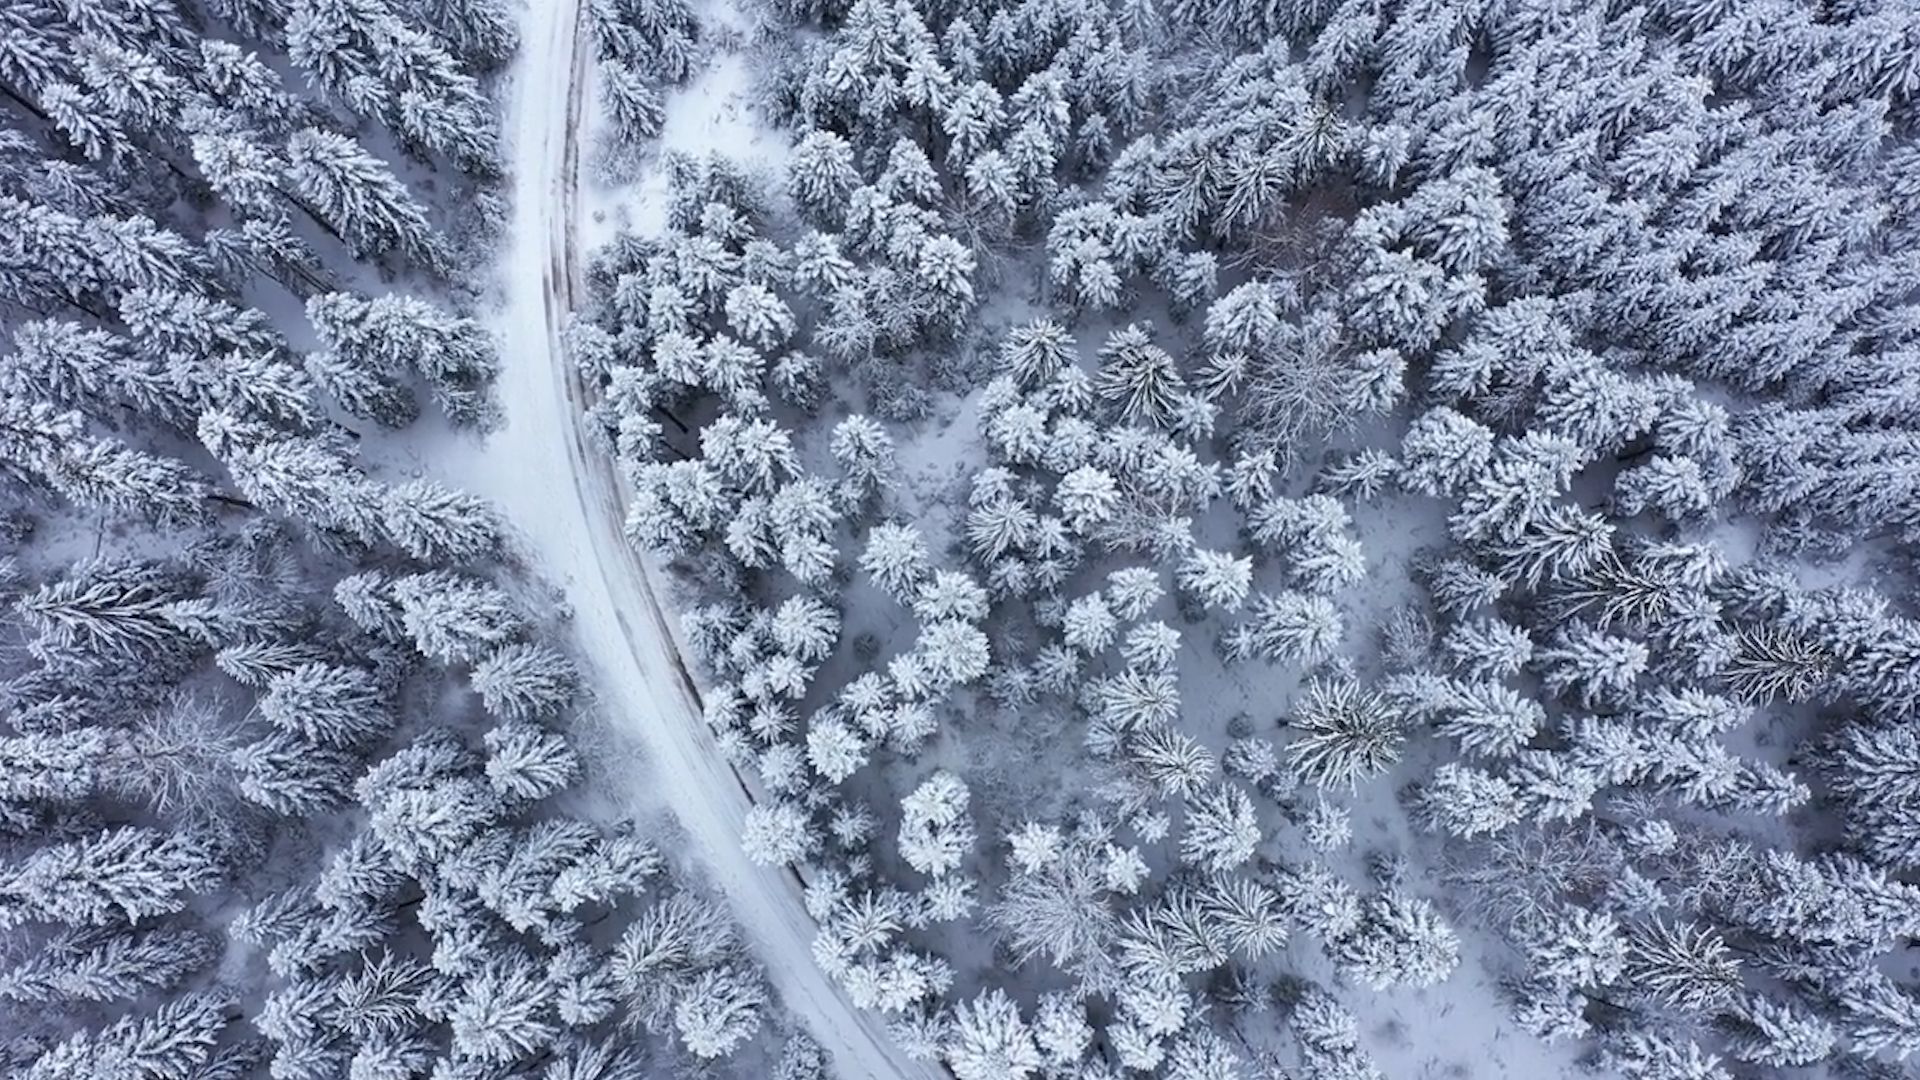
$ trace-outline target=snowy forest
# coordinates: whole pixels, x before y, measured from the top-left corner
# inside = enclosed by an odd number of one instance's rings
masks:
[[[1754,1080],[1895,1080],[1920,1070],[1920,10],[1901,0],[17,0],[0,0],[0,997],[0,1076],[32,1080]]]

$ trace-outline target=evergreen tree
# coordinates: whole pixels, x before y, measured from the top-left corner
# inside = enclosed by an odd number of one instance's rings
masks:
[[[383,493],[383,523],[386,534],[412,557],[428,563],[465,562],[482,559],[497,552],[500,544],[500,526],[490,506],[483,500],[424,479],[388,488]]]
[[[207,502],[214,488],[196,471],[176,460],[136,451],[110,439],[83,439],[65,447],[58,457],[40,463],[40,470],[47,485],[78,506],[102,509],[143,517],[164,524],[198,523],[207,517]]]
[[[842,137],[829,131],[815,129],[798,143],[788,170],[788,190],[801,209],[824,227],[832,228],[840,222],[849,196],[861,180],[855,164],[853,147]]]
[[[424,210],[383,164],[348,137],[306,127],[292,134],[286,145],[286,178],[295,196],[326,226],[359,252],[377,255],[396,251],[432,270],[442,266],[446,256]]]
[[[359,761],[347,752],[318,746],[280,730],[231,752],[230,761],[240,777],[241,796],[276,813],[295,818],[310,817],[345,802]]]
[[[1738,1059],[1762,1066],[1785,1067],[1814,1065],[1828,1058],[1838,1046],[1839,1033],[1832,1024],[1820,1016],[1754,993],[1734,1009],[1736,1032],[1728,1043],[1728,1052]]]
[[[1518,674],[1533,656],[1533,642],[1523,629],[1496,619],[1482,619],[1458,624],[1449,631],[1442,642],[1442,650],[1463,674],[1472,679],[1503,678]]]
[[[1180,567],[1177,577],[1186,594],[1207,607],[1231,611],[1238,609],[1250,590],[1253,567],[1250,559],[1221,552],[1197,550],[1190,554]]]
[[[1555,504],[1526,526],[1516,540],[1491,546],[1497,558],[1501,576],[1532,589],[1538,587],[1543,579],[1579,579],[1614,555],[1614,526],[1604,518],[1569,504]]]
[[[1055,488],[1054,498],[1067,525],[1078,533],[1087,534],[1117,517],[1121,509],[1121,489],[1112,474],[1092,464],[1083,464],[1064,474]]]
[[[1720,1067],[1719,1056],[1707,1053],[1694,1041],[1662,1034],[1627,1032],[1609,1037],[1601,1058],[1606,1067],[1616,1069],[1624,1075],[1638,1077],[1693,1077],[1702,1080],[1728,1080],[1730,1074]]]
[[[40,947],[38,952],[0,976],[0,999],[23,1003],[103,1002],[137,999],[147,992],[172,990],[215,958],[215,943],[199,931],[166,929],[132,930],[115,928],[104,930],[69,930],[58,935]]]
[[[284,514],[318,527],[337,530],[356,537],[372,539],[379,520],[379,490],[358,467],[331,444],[314,438],[267,438],[249,445],[239,445],[224,453],[216,446],[210,445],[222,457],[240,492],[264,509]],[[204,415],[200,423],[203,442],[210,437],[215,414]]]
[[[1546,713],[1538,703],[1497,682],[1482,681],[1467,683],[1450,683],[1445,686],[1438,702],[1442,714],[1434,727],[1439,734],[1455,739],[1468,754],[1501,757],[1509,756],[1526,747],[1547,724]]]
[[[409,884],[408,879],[371,834],[363,832],[353,837],[345,846],[335,851],[331,860],[314,885],[314,898],[330,909],[338,911],[389,903],[399,898]]]
[[[1363,921],[1354,933],[1335,944],[1335,961],[1365,985],[1378,991],[1396,985],[1427,986],[1447,979],[1459,962],[1459,939],[1428,901],[1394,889],[1368,902]]]
[[[1630,693],[1636,681],[1647,668],[1649,653],[1644,644],[1628,639],[1606,635],[1587,623],[1576,621],[1559,631],[1550,645],[1538,651],[1538,661],[1544,672],[1544,683],[1556,693],[1573,693],[1583,706],[1590,707],[1598,702],[1619,699]]]
[[[687,1049],[699,1058],[710,1059],[726,1056],[753,1037],[761,1025],[763,1008],[769,1002],[765,987],[758,973],[741,964],[727,964],[703,970],[685,989],[675,1009],[674,1023]]]
[[[883,195],[892,200],[918,203],[924,206],[937,205],[942,193],[940,176],[920,145],[911,139],[903,137],[896,140],[888,152],[886,167],[874,185]]]
[[[1626,962],[1627,943],[1616,920],[1608,913],[1568,904],[1541,919],[1539,925],[1531,928],[1525,945],[1530,967],[1530,975],[1544,983],[1574,987],[1604,987],[1620,977]]]
[[[503,719],[542,719],[561,712],[572,699],[578,682],[578,673],[570,660],[546,646],[535,643],[520,643],[502,647],[475,664],[469,678],[488,712]]]
[[[1524,534],[1528,526],[1541,519],[1568,485],[1585,457],[1579,445],[1560,437],[1530,431],[1527,435],[1501,440],[1484,472],[1468,484],[1460,498],[1459,509],[1449,520],[1454,536],[1464,541],[1495,539],[1511,542]]]
[[[838,640],[840,625],[839,613],[812,597],[802,595],[788,598],[775,613],[771,629],[775,642],[786,652],[804,661],[816,662],[826,659]]]
[[[1250,859],[1262,837],[1251,801],[1243,789],[1231,784],[1219,784],[1198,794],[1187,802],[1186,827],[1181,840],[1181,858],[1214,873],[1222,873],[1232,870]]]
[[[223,870],[217,848],[208,839],[141,826],[117,826],[38,849],[0,872],[0,920],[13,927],[28,921],[56,922],[74,926],[104,926],[183,910],[191,894],[208,890],[220,881]]]
[[[28,400],[43,400],[57,406],[83,409],[99,399],[119,400],[158,419],[177,423],[193,411],[193,401],[170,378],[133,355],[128,341],[112,333],[61,320],[32,320],[19,325],[13,336],[14,351],[7,357],[0,375],[11,393]],[[125,310],[136,293],[121,301]]]
[[[1171,415],[1175,396],[1186,385],[1171,355],[1151,342],[1151,325],[1133,323],[1109,336],[1099,353],[1101,363],[1095,387],[1100,396],[1112,403],[1117,417],[1128,423],[1143,420],[1155,424],[1165,424]]]
[[[899,841],[900,854],[919,872],[936,878],[955,870],[974,843],[975,835],[966,813],[970,797],[966,786],[952,773],[936,772],[903,799]]]
[[[1719,934],[1710,929],[1690,924],[1653,921],[1629,933],[1624,974],[1636,990],[1667,1006],[1705,1015],[1730,1004],[1743,988],[1738,963]]]
[[[412,423],[419,415],[418,403],[411,392],[395,374],[370,367],[358,359],[337,351],[325,350],[309,354],[304,362],[306,370],[320,387],[350,415],[371,420],[391,428],[402,428]]]
[[[379,571],[369,570],[341,578],[334,586],[334,599],[356,626],[385,642],[397,644],[406,641],[405,613],[392,594],[393,578]]]
[[[1518,751],[1514,756],[1514,765],[1508,775],[1528,811],[1544,821],[1573,821],[1590,811],[1593,799],[1605,782],[1601,773],[1576,761],[1573,755],[1529,749]]]
[[[327,293],[310,298],[306,314],[328,351],[322,365],[338,376],[331,388],[336,393],[358,393],[388,412],[370,415],[385,422],[403,422],[412,405],[392,403],[411,394],[397,381],[404,372],[415,371],[432,386],[443,409],[457,423],[474,423],[484,418],[486,390],[499,366],[491,336],[474,320],[451,315],[415,297],[393,294],[370,298],[350,293]]]
[[[393,582],[390,593],[400,609],[406,632],[422,654],[446,664],[474,663],[519,635],[525,625],[518,606],[506,593],[481,580],[444,570],[405,576]]]
[[[933,693],[942,693],[955,686],[973,683],[987,674],[992,660],[986,636],[972,624],[958,619],[946,619],[929,624],[923,630],[912,655],[918,660]]]
[[[19,736],[0,739],[0,767],[7,777],[0,784],[0,796],[10,800],[76,803],[85,800],[96,788],[96,767],[109,746],[106,734],[95,729],[60,733],[32,732]]]
[[[774,866],[804,862],[820,847],[820,841],[805,810],[791,801],[761,802],[748,812],[741,841],[749,859],[757,864]]]
[[[1859,979],[1856,985],[1843,992],[1839,1003],[1847,1019],[1848,1033],[1855,1048],[1866,1053],[1890,1052],[1902,1060],[1920,1051],[1920,1001],[1879,972],[1869,972]]]
[[[505,796],[531,802],[556,794],[568,787],[577,779],[581,771],[579,759],[561,736],[524,722],[514,721],[488,732],[483,738],[487,751],[486,776],[494,790]]]
[[[1350,679],[1327,681],[1315,679],[1294,707],[1286,724],[1304,734],[1287,747],[1291,770],[1300,780],[1328,787],[1343,784],[1355,790],[1360,782],[1386,770],[1398,759],[1406,731],[1380,695],[1362,689]]]
[[[555,1005],[552,984],[547,980],[533,956],[522,952],[495,956],[461,982],[459,995],[448,1019],[454,1047],[462,1056],[497,1065],[509,1065],[537,1056],[552,1044],[560,1029],[553,1012]]]
[[[941,1043],[941,1053],[959,1080],[1023,1080],[1041,1069],[1043,1061],[1032,1032],[1022,1018],[1018,1006],[1001,991],[994,990],[962,1003],[955,1009],[950,1033]]]
[[[855,415],[842,420],[833,429],[830,450],[843,471],[847,482],[859,502],[887,489],[892,484],[895,465],[895,447],[892,439],[879,424],[865,416]]]
[[[870,575],[878,586],[898,599],[905,599],[916,591],[920,582],[930,573],[930,556],[917,528],[909,524],[882,523],[873,527],[869,534],[867,545],[860,558],[860,567]]]
[[[184,645],[184,635],[169,616],[170,605],[182,598],[180,582],[158,566],[103,561],[76,564],[65,577],[28,592],[15,601],[15,610],[35,636],[28,647],[43,659],[57,657],[87,668],[113,661],[156,662]]]
[[[54,1080],[66,1077],[128,1077],[134,1080],[161,1080],[192,1075],[211,1058],[221,1034],[234,1016],[231,998],[225,992],[211,991],[183,995],[161,1004],[150,1013],[129,1015],[96,1032],[80,1032],[49,1050],[20,1075],[26,1080]]]
[[[259,705],[261,715],[285,733],[316,744],[349,749],[362,746],[389,733],[395,723],[388,694],[372,673],[358,668],[310,662],[271,679]]]
[[[920,246],[913,264],[913,280],[924,300],[926,311],[925,321],[931,327],[955,328],[972,311],[977,299],[973,283],[977,261],[972,251],[951,236],[935,235]]]
[[[1076,363],[1075,341],[1067,331],[1051,320],[1041,319],[1014,327],[1009,332],[999,351],[999,368],[1025,389],[1037,389],[1045,385],[1061,370]]]
[[[1524,805],[1513,784],[1501,777],[1471,766],[1448,762],[1437,767],[1432,778],[1420,788],[1418,808],[1431,826],[1452,835],[1470,839],[1478,836],[1497,833],[1519,822],[1523,815]]]
[[[634,148],[657,136],[664,126],[665,116],[664,102],[659,91],[639,72],[621,61],[603,58],[600,65],[602,106],[618,144],[624,148]]]
[[[765,285],[749,282],[732,287],[726,295],[725,310],[728,325],[746,341],[762,349],[772,349],[784,343],[793,333],[795,326],[793,312]]]
[[[1312,664],[1328,659],[1337,647],[1343,634],[1343,626],[1338,610],[1325,598],[1289,591],[1276,594],[1255,595],[1250,618],[1226,631],[1221,642],[1228,659],[1239,660],[1254,656],[1270,660],[1288,660]]]

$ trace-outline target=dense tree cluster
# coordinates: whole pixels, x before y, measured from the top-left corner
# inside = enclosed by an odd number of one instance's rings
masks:
[[[1920,1052],[1920,987],[1900,961],[1920,929],[1920,616],[1911,599],[1920,526],[1915,13],[1881,0],[1563,5],[1402,0],[781,0],[723,27],[683,0],[591,0],[580,7],[600,180],[643,184],[662,224],[597,252],[564,351],[590,393],[587,432],[619,470],[629,540],[671,565],[712,742],[753,796],[740,840],[750,861],[799,873],[820,966],[911,1053],[968,1080],[1376,1078],[1369,996],[1433,988],[1470,957],[1493,965],[1520,1026],[1635,1080],[1707,1080],[1801,1068],[1875,1076]],[[736,927],[631,826],[588,823],[556,799],[586,771],[566,732],[582,677],[507,558],[507,527],[481,499],[371,465],[428,402],[458,428],[489,428],[500,357],[476,310],[508,180],[493,92],[518,44],[520,12],[504,0],[23,0],[0,12],[0,589],[13,614],[0,673],[0,1071],[30,1077],[628,1080],[731,1055],[759,1039],[774,1002]],[[657,147],[677,85],[699,81],[712,50],[751,49],[765,120],[791,132],[779,170]],[[832,1066],[794,1038],[771,1074],[809,1080]]]
[[[583,6],[597,61],[600,121],[599,164],[603,178],[616,181],[630,178],[644,162],[645,153],[665,123],[664,91],[691,76],[700,46],[701,28],[685,0],[598,0]]]
[[[1311,305],[1277,278],[1216,295],[1215,256],[1158,214],[1097,204],[1068,208],[1075,180],[1107,165],[1116,138],[1147,121],[1149,53],[1114,12],[1027,7],[995,39],[1043,42],[1003,61],[956,18],[945,34],[912,6],[860,3],[803,64],[794,110],[802,129],[781,192],[768,192],[723,159],[667,158],[672,193],[663,236],[621,235],[592,266],[593,304],[568,333],[572,359],[600,392],[587,422],[630,481],[629,537],[677,563],[695,586],[684,629],[712,685],[706,716],[719,745],[762,794],[741,838],[753,860],[806,867],[818,958],[858,1005],[888,1014],[906,1047],[981,1078],[1096,1067],[1096,1059],[1199,1077],[1243,1059],[1206,1021],[1208,979],[1240,978],[1250,1002],[1270,996],[1250,970],[1304,923],[1349,976],[1370,986],[1425,985],[1453,969],[1459,947],[1433,907],[1396,885],[1368,898],[1316,865],[1284,866],[1256,857],[1278,798],[1300,782],[1348,784],[1389,763],[1404,733],[1393,726],[1373,751],[1331,719],[1320,750],[1295,749],[1286,766],[1266,739],[1241,738],[1223,758],[1181,731],[1176,622],[1232,615],[1218,642],[1226,660],[1304,670],[1334,658],[1345,636],[1337,598],[1366,572],[1348,508],[1333,494],[1285,493],[1294,442],[1395,408],[1404,363],[1388,351],[1348,366],[1326,321],[1333,293],[1312,300],[1314,326],[1296,329]],[[1028,822],[1010,834],[1009,875],[983,854],[964,777],[918,768],[890,823],[871,808],[867,765],[911,761],[937,740],[940,704],[947,699],[1019,709],[1051,698],[1083,716],[1088,749],[1114,776],[1110,807],[1069,823]],[[1065,316],[1015,325],[992,347],[994,375],[975,399],[988,466],[973,474],[955,528],[960,566],[936,556],[935,538],[902,514],[895,438],[881,422],[923,415],[932,398],[915,368],[973,340],[986,260],[1036,234],[1050,252],[1046,286]],[[1072,971],[1113,1005],[1096,1019],[1063,999],[1038,1034],[1011,997],[945,1001],[955,973],[913,935],[978,912],[1019,950]],[[847,677],[842,646],[851,579],[898,603],[919,629]],[[1126,279],[1176,294],[1171,330],[1144,319],[1112,329],[1083,355],[1072,321],[1118,306]],[[813,415],[847,384],[836,373],[852,373],[868,406],[809,434]],[[1202,325],[1214,359],[1191,372],[1168,348]],[[1329,850],[1345,842],[1342,812],[1326,805],[1304,831]],[[1321,712],[1381,708],[1356,689]],[[1002,882],[999,903],[977,908],[980,877]],[[1311,378],[1282,363],[1315,348]],[[1239,535],[1211,527],[1220,513],[1245,522]],[[1351,906],[1351,919],[1325,918],[1325,904]],[[1365,1062],[1352,1046],[1328,1060]]]
[[[57,578],[12,589],[33,664],[7,681],[8,725],[0,750],[10,780],[0,792],[0,922],[15,947],[0,992],[18,1038],[4,1050],[30,1076],[111,1075],[111,1055],[183,1054],[184,1069],[228,1060],[235,1076],[271,1058],[273,1075],[316,1076],[406,1062],[469,1070],[542,1058],[591,1060],[636,1052],[612,1021],[629,1010],[703,1058],[728,1053],[756,1032],[767,993],[721,913],[666,881],[661,855],[644,839],[542,810],[580,771],[574,752],[555,726],[572,699],[573,669],[563,656],[529,640],[513,599],[483,579],[440,570],[394,576],[371,570],[340,579],[332,597],[316,590],[291,533],[261,521],[229,537],[204,539],[179,558],[79,563]],[[464,662],[494,728],[470,739],[457,724],[405,723],[433,682],[418,655]],[[266,963],[272,991],[240,982],[227,997],[186,995],[142,1013],[151,994],[197,985],[221,955],[215,935],[224,929]],[[356,822],[317,868],[276,889],[283,854],[327,821]],[[62,1020],[95,1017],[101,1005],[135,1007],[119,1023],[58,1041]],[[247,1023],[266,1040],[245,1035],[231,1003],[245,986]],[[222,896],[231,889],[256,901],[236,916]],[[170,1075],[159,1056],[135,1075]],[[613,915],[617,941],[591,929]]]
[[[665,1054],[721,1058],[756,1037],[771,1001],[725,912],[674,878],[661,852],[631,828],[584,822],[553,802],[583,771],[565,733],[579,677],[503,561],[504,524],[483,501],[424,478],[389,483],[358,451],[417,418],[423,391],[455,425],[489,424],[497,359],[491,333],[464,314],[500,207],[499,119],[488,89],[516,46],[518,13],[499,0],[81,0],[10,5],[0,16],[0,547],[0,594],[11,614],[0,681],[0,1073],[40,1078],[620,1077]],[[436,206],[459,204],[463,231]]]
[[[1920,634],[1904,599],[1915,534],[1908,277],[1914,236],[1910,13],[1886,4],[1552,9],[1543,5],[1037,1],[961,5],[831,0],[773,7],[802,32],[765,88],[795,140],[777,191],[721,161],[672,160],[669,229],[607,248],[572,353],[600,392],[589,422],[633,482],[630,533],[700,583],[686,625],[717,692],[709,717],[719,743],[768,793],[745,838],[755,858],[810,868],[823,963],[914,1047],[968,1078],[1151,1071],[1187,1080],[1279,1067],[1199,1006],[1287,1005],[1297,1066],[1313,1077],[1374,1076],[1347,1010],[1327,991],[1271,994],[1255,961],[1292,928],[1309,930],[1342,980],[1361,989],[1431,984],[1460,960],[1447,920],[1388,859],[1367,894],[1332,867],[1355,827],[1343,803],[1399,774],[1408,811],[1519,956],[1516,1015],[1544,1037],[1590,1037],[1607,1066],[1644,1078],[1904,1056],[1915,1049],[1915,990],[1877,964],[1909,935]],[[1056,708],[1073,714],[1099,782],[1064,820],[1001,822],[1003,867],[974,833],[995,815],[948,766],[938,716]],[[1082,994],[1036,999],[1013,983],[948,1000],[952,976],[911,934],[971,910],[976,880],[994,890],[977,912],[1016,960],[1060,968]],[[1267,734],[1195,715],[1180,697],[1180,670],[1203,661],[1296,683]],[[929,433],[906,425],[964,410],[975,442],[947,506],[896,478]],[[1385,612],[1362,524],[1383,519],[1422,542],[1404,610]],[[918,631],[882,645],[850,636],[869,588],[897,603]],[[1887,582],[1871,590],[1823,563],[1859,542]],[[906,797],[884,821],[868,806],[877,762]],[[1315,861],[1272,835],[1277,810]],[[1843,827],[1802,827],[1817,807]]]
[[[1819,584],[1818,559],[1876,533],[1912,544],[1899,513],[1905,416],[1885,406],[1902,394],[1912,207],[1900,191],[1912,115],[1906,87],[1861,58],[1860,43],[1885,33],[1893,14],[1867,5],[1816,23],[1794,10],[1760,36],[1749,11],[1595,10],[1562,21],[1487,15],[1449,30],[1455,41],[1494,40],[1483,78],[1467,78],[1461,52],[1379,52],[1374,77],[1400,86],[1398,101],[1371,94],[1365,122],[1394,124],[1408,136],[1403,178],[1347,228],[1361,243],[1397,245],[1447,275],[1471,252],[1480,298],[1416,334],[1410,323],[1384,337],[1426,375],[1399,453],[1403,487],[1447,502],[1450,545],[1427,562],[1428,621],[1381,692],[1461,754],[1418,787],[1415,808],[1454,845],[1462,880],[1488,883],[1546,846],[1554,872],[1528,871],[1527,901],[1489,900],[1528,961],[1516,998],[1522,1021],[1549,1039],[1593,1035],[1608,1063],[1629,1076],[1726,1076],[1738,1061],[1762,1068],[1910,1054],[1914,992],[1878,972],[1904,931],[1875,920],[1911,904],[1909,800],[1874,762],[1914,722],[1912,620],[1897,602],[1857,586]],[[1822,806],[1846,829],[1801,831],[1797,810]],[[1794,720],[1789,747],[1755,734],[1767,717]],[[1754,520],[1760,547],[1737,543],[1726,519]]]

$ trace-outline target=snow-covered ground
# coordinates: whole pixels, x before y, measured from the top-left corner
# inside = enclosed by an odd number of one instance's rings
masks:
[[[1344,982],[1318,941],[1297,928],[1290,945],[1255,968],[1262,979],[1303,978],[1333,992],[1360,1020],[1362,1047],[1392,1080],[1537,1080],[1597,1073],[1579,1061],[1577,1041],[1546,1044],[1515,1024],[1499,978],[1517,965],[1510,946],[1440,879],[1442,840],[1414,826],[1398,795],[1447,756],[1437,737],[1415,731],[1402,764],[1351,793],[1328,792],[1325,799],[1351,813],[1353,842],[1325,855],[1307,848],[1298,824],[1264,798],[1258,800],[1266,840],[1260,851],[1293,866],[1322,863],[1365,896],[1378,891],[1368,865],[1372,855],[1391,853],[1406,858],[1406,887],[1442,907],[1462,940],[1462,963],[1450,978],[1434,987],[1374,991]],[[917,778],[933,765],[953,770],[975,787],[984,837],[1025,819],[1048,820],[1091,791],[1099,777],[1082,751],[1080,722],[1054,709],[997,710],[978,702],[978,707],[945,715],[942,732],[903,777]],[[1283,745],[1290,739],[1283,721],[1306,678],[1298,665],[1258,661],[1225,665],[1214,645],[1222,620],[1187,623],[1170,597],[1151,612],[1183,632],[1179,663],[1183,730],[1219,753],[1227,747],[1229,721],[1244,716],[1257,735]],[[1344,651],[1364,680],[1379,676],[1378,632],[1395,610],[1419,599],[1409,568],[1423,548],[1445,543],[1444,509],[1437,500],[1399,495],[1349,506],[1369,563],[1368,577],[1338,597],[1349,629]],[[965,482],[989,452],[978,432],[978,392],[936,395],[934,415],[915,425],[895,425],[904,484],[897,509],[925,529],[930,546],[957,561],[960,527],[951,508],[964,504]],[[1034,967],[1008,972],[970,928],[938,941],[967,988],[1033,983]],[[855,602],[849,624],[891,642],[910,640],[914,621],[888,604]],[[1294,1043],[1277,1012],[1266,1012],[1230,1021],[1249,1047],[1287,1052]],[[1200,526],[1203,545],[1233,547],[1240,522],[1223,502]],[[1272,592],[1282,587],[1275,559],[1267,559],[1256,586]],[[1290,477],[1284,493],[1297,497],[1307,491],[1305,470]],[[1111,560],[1081,571],[1088,581],[1129,560]],[[1148,862],[1164,874],[1168,853],[1148,850]],[[1103,335],[1097,327],[1078,331],[1084,347]],[[893,779],[895,801],[912,779]],[[996,861],[1005,848],[983,838]]]
[[[582,261],[592,246],[625,228],[649,235],[664,228],[665,183],[656,169],[610,190],[595,190],[583,177],[590,119],[592,65],[578,0],[531,4],[509,117],[517,191],[511,239],[501,266],[506,301],[498,316],[506,363],[497,390],[507,421],[476,451],[434,460],[435,471],[497,503],[521,533],[527,560],[565,592],[578,645],[593,674],[602,712],[647,762],[633,771],[596,762],[602,775],[631,786],[614,800],[671,813],[684,829],[693,855],[724,895],[793,1017],[834,1056],[836,1077],[934,1077],[945,1070],[906,1059],[890,1040],[879,1017],[855,1010],[811,957],[814,924],[803,907],[799,876],[749,863],[738,841],[754,785],[722,760],[700,715],[699,689],[681,661],[672,618],[663,608],[665,574],[634,551],[621,535],[625,497],[610,458],[586,443],[580,423],[584,389],[561,357],[556,337],[581,290]],[[1451,981],[1429,991],[1341,994],[1362,1018],[1366,1049],[1395,1077],[1535,1077],[1573,1072],[1571,1054],[1514,1032],[1485,964],[1502,950],[1463,923],[1467,961]],[[721,50],[684,87],[670,94],[659,148],[718,153],[750,168],[775,169],[788,149],[785,139],[756,125],[745,102],[753,75],[746,56]],[[1290,696],[1293,680],[1225,672],[1197,637],[1183,682],[1198,713],[1219,722],[1260,702],[1268,709]],[[902,465],[926,465],[908,500],[921,515],[939,505],[957,450],[975,435],[963,396],[951,400],[945,417],[902,439]],[[1365,851],[1384,847],[1409,852],[1417,874],[1432,870],[1392,794],[1398,782],[1384,777],[1350,805],[1357,828],[1347,875],[1360,885]],[[1405,596],[1404,564],[1420,531],[1367,529],[1371,557],[1397,572],[1352,605],[1366,630]],[[1317,949],[1301,944],[1275,965],[1327,984],[1333,975]],[[938,536],[943,513],[923,522]],[[966,753],[947,765],[968,771]]]
[[[508,121],[517,191],[510,244],[501,263],[505,302],[497,318],[506,363],[496,390],[505,412],[504,426],[471,452],[442,455],[434,467],[448,479],[495,502],[517,528],[528,560],[564,590],[574,621],[576,643],[591,672],[602,710],[631,736],[646,758],[645,767],[626,776],[638,797],[674,814],[714,886],[720,889],[789,1011],[833,1057],[836,1076],[874,1080],[939,1075],[899,1053],[878,1018],[855,1011],[815,963],[809,951],[815,928],[803,905],[801,882],[789,872],[753,865],[743,855],[738,839],[752,798],[712,744],[695,687],[681,664],[647,568],[621,535],[625,503],[610,461],[587,444],[579,423],[581,387],[562,358],[557,337],[581,284],[583,202],[580,186],[584,115],[592,68],[580,0],[537,0],[528,7]],[[697,109],[716,85],[704,77],[669,104],[674,111]],[[742,64],[738,57],[719,57],[719,71]]]

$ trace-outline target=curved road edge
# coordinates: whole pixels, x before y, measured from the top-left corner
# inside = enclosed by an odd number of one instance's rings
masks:
[[[504,266],[506,361],[497,389],[508,413],[506,426],[489,440],[469,486],[499,502],[526,537],[539,567],[561,580],[574,611],[576,637],[605,708],[639,738],[659,801],[676,816],[788,1010],[832,1057],[834,1073],[849,1080],[933,1080],[950,1075],[941,1066],[910,1060],[892,1040],[879,1016],[856,1009],[813,959],[810,945],[817,927],[804,906],[802,879],[793,871],[757,866],[746,858],[739,841],[753,797],[747,783],[722,757],[703,719],[699,691],[682,660],[646,563],[623,536],[626,498],[613,461],[587,441],[581,415],[592,392],[564,356],[559,337],[583,287],[578,235],[582,128],[591,70],[591,42],[580,0],[535,0],[527,6],[507,125],[513,137],[514,202],[511,241]]]

